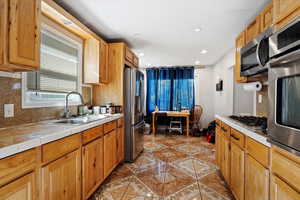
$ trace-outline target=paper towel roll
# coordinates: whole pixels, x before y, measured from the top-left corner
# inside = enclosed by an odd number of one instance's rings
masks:
[[[260,91],[262,88],[262,83],[260,82],[251,82],[253,83],[249,83],[243,84],[243,86],[244,90],[249,91]]]

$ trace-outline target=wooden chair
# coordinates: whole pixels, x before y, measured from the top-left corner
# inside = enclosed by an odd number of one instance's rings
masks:
[[[195,131],[199,131],[200,129],[200,127],[199,123],[201,119],[202,113],[203,115],[203,110],[202,106],[198,105],[194,105],[196,106],[191,110],[190,121],[190,126],[192,130],[192,134],[196,133],[195,132]]]

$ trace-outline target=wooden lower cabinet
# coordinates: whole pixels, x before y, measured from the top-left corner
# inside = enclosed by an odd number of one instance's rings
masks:
[[[36,198],[36,185],[35,183],[36,177],[34,172],[31,173],[26,175],[20,178],[19,178],[12,182],[0,188],[0,200],[35,200]]]
[[[117,130],[117,162],[119,163],[123,161],[125,157],[125,150],[124,141],[125,143],[124,138],[125,140],[124,131],[124,127],[119,127]]]
[[[255,199],[264,200],[268,200],[269,198],[269,170],[267,169],[261,164],[249,155],[246,155],[245,166],[245,200],[251,200]]]
[[[216,162],[219,167],[221,166],[221,143],[222,145],[221,136],[221,129],[219,125],[217,125],[216,128]]]
[[[271,195],[271,200],[299,200],[300,198],[300,194],[299,192],[295,190],[282,180],[275,175],[272,175],[271,182],[271,186],[270,193],[271,191],[270,197]]]
[[[82,172],[83,178],[83,199],[87,199],[103,181],[104,179],[104,174],[103,167],[104,163],[103,152],[103,137],[101,137],[83,147],[82,170],[84,171]]]
[[[54,161],[42,168],[42,189],[41,194],[43,200],[56,200],[60,199],[77,200],[81,200],[81,152],[79,149],[70,153],[55,161]]]
[[[231,165],[230,166],[230,185],[232,192],[236,199],[237,200],[244,200],[244,186],[245,166],[245,153],[240,147],[235,144],[231,142],[230,161]]]
[[[105,135],[104,138],[104,178],[106,178],[111,172],[117,164],[117,139],[116,141],[117,136],[117,132],[118,131],[114,130]]]
[[[222,158],[221,163],[221,171],[224,177],[225,181],[229,184],[230,184],[230,142],[228,138],[225,137],[227,136],[222,135],[221,143],[222,141],[221,150],[221,154]]]

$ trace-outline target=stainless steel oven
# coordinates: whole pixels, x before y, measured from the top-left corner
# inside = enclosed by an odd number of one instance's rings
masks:
[[[252,41],[246,45],[241,49],[241,76],[247,76],[245,77],[254,76],[265,72],[268,70],[266,65],[269,60],[269,38],[272,34],[272,29],[270,28],[265,31],[265,32],[261,34]]]
[[[281,30],[274,34],[270,39],[270,54],[272,58],[269,64],[270,69],[269,72],[269,108],[268,133],[270,142],[279,146],[295,154],[300,155],[300,17],[293,22],[289,24]]]

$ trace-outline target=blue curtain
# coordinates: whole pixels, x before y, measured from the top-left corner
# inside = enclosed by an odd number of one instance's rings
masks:
[[[146,70],[147,74],[147,113],[149,114],[154,111],[156,106],[158,106],[159,110],[165,111],[172,110],[176,111],[180,109],[180,107],[186,107],[192,109],[194,106],[195,99],[194,98],[194,67],[177,67],[175,68],[152,68]]]

